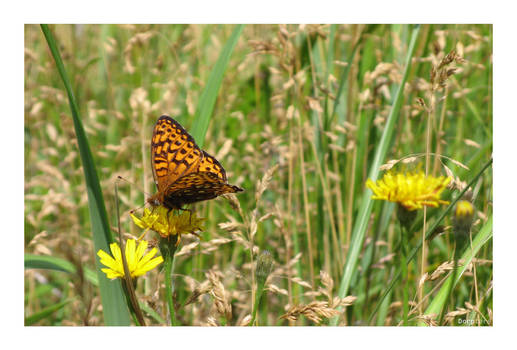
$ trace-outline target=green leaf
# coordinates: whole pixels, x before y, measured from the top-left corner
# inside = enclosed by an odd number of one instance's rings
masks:
[[[86,183],[91,224],[93,235],[95,252],[101,249],[108,252],[109,250],[109,245],[113,240],[109,226],[103,197],[98,178],[94,161],[82,123],[77,102],[74,95],[70,81],[61,58],[57,44],[47,24],[42,24],[41,28],[44,34],[53,57],[58,71],[64,84],[68,97],[71,111]],[[111,281],[100,271],[101,266],[99,258],[95,256],[102,303],[103,307],[104,319],[106,325],[130,325],[129,314],[126,303],[126,299],[119,280]]]
[[[68,261],[63,259],[50,256],[46,256],[29,254],[24,254],[24,261],[25,269],[44,269],[49,270],[60,271],[70,273],[77,273],[77,269],[72,263]],[[96,272],[90,269],[91,268],[84,267],[84,273],[87,280],[94,285],[98,287],[98,278]]]
[[[160,324],[163,325],[167,324],[167,321],[165,320],[154,310],[145,302],[139,302],[139,304],[140,308],[152,318]]]
[[[204,136],[208,128],[209,121],[213,111],[218,93],[222,83],[223,77],[229,62],[232,53],[240,35],[245,25],[241,24],[236,26],[230,38],[223,48],[215,65],[211,72],[206,85],[203,91],[197,106],[194,123],[191,129],[191,134],[196,141],[199,147],[203,148],[204,140]]]
[[[39,321],[49,316],[53,313],[62,308],[72,300],[68,299],[56,304],[48,307],[32,315],[25,318],[25,323],[24,321],[25,326],[30,326]]]

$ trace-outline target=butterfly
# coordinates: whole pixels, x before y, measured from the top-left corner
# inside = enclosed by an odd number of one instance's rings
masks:
[[[174,119],[166,115],[162,115],[155,124],[151,141],[151,160],[154,179],[158,192],[146,200],[152,207],[161,205],[169,209],[181,209],[183,205],[211,199],[227,193],[234,193],[244,191],[240,187],[228,184],[225,170],[215,158],[199,148],[190,134]]]

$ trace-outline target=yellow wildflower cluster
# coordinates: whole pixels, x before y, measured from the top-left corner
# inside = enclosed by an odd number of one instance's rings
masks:
[[[184,211],[178,215],[177,211],[172,211],[162,206],[157,206],[151,210],[145,207],[143,216],[139,218],[133,213],[130,214],[135,224],[140,227],[147,230],[150,229],[165,237],[190,233],[195,234],[196,231],[203,230],[202,223],[204,219],[202,218],[197,218],[195,214],[189,211]]]
[[[422,171],[411,173],[396,173],[390,172],[386,173],[382,179],[374,182],[368,178],[366,186],[372,190],[374,194],[371,198],[376,199],[385,200],[398,203],[410,211],[420,209],[424,206],[438,207],[441,204],[447,204],[450,202],[440,199],[440,195],[444,190],[451,179],[443,176],[438,177],[426,176]]]

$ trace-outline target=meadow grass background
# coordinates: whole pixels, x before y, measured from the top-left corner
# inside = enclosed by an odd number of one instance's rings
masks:
[[[404,72],[413,25],[246,25],[230,58],[204,140],[195,140],[224,165],[230,182],[246,189],[232,202],[222,198],[194,205],[199,215],[207,219],[200,239],[185,234],[176,257],[174,280],[178,322],[184,325],[244,325],[252,307],[255,263],[258,252],[268,250],[276,261],[257,318],[258,325],[398,325],[401,320],[401,287],[398,283],[379,304],[396,268],[398,229],[393,204],[375,201],[361,239],[355,239],[363,197],[370,197],[365,186]],[[148,151],[154,122],[162,113],[172,116],[191,132],[200,97],[220,53],[235,27],[231,25],[51,25],[75,95],[96,166],[111,228],[116,228],[115,183],[119,175],[136,185],[120,183],[121,225],[126,237],[139,236],[142,231],[130,222],[128,211],[143,206],[146,196],[155,192]],[[25,252],[28,258],[35,255],[60,259],[62,269],[25,266],[25,324],[46,325],[105,325],[97,283],[87,192],[67,96],[39,25],[25,26]],[[419,28],[391,142],[381,163],[418,155],[406,168],[425,169],[425,150],[444,157],[431,157],[429,173],[455,176],[454,187],[445,193],[445,199],[455,199],[463,183],[468,183],[492,157],[492,29],[491,25],[424,25]],[[471,320],[474,325],[492,325],[492,239],[486,240],[451,295],[447,324],[464,325],[463,320]],[[433,240],[427,242],[423,276],[420,250],[409,266],[411,325],[416,323],[433,300],[452,266],[453,240],[450,233],[451,217],[447,214]],[[163,299],[163,275],[155,270],[138,283],[137,294],[145,304],[148,324],[162,324],[167,312]],[[490,168],[474,184],[472,193],[476,212],[473,237],[492,220],[492,173]],[[453,49],[463,58],[445,85],[431,94],[430,70]],[[346,262],[357,259],[347,282],[346,295],[341,295]],[[186,306],[194,290],[209,285],[213,288]],[[353,296],[343,313],[334,297]],[[428,228],[442,209],[431,209],[425,214]],[[422,235],[421,223],[413,234],[413,247]],[[429,114],[418,100],[435,109]],[[428,131],[431,136],[430,150],[425,147]]]

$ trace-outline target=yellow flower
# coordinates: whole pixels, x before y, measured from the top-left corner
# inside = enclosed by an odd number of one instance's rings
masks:
[[[473,222],[474,216],[474,207],[469,201],[465,200],[459,200],[456,205],[454,214],[453,219],[453,231],[458,235],[468,235]]]
[[[156,206],[152,211],[145,207],[143,216],[139,218],[132,213],[130,214],[136,225],[146,230],[150,229],[160,234],[160,236],[165,237],[176,235],[180,238],[181,234],[190,233],[195,234],[196,231],[204,230],[201,224],[204,219],[202,218],[197,218],[194,213],[188,211],[184,211],[180,214],[176,214],[165,207],[161,206]]]
[[[134,239],[129,239],[126,243],[125,250],[125,254],[129,270],[131,277],[138,277],[153,269],[158,265],[163,262],[162,256],[160,256],[153,258],[157,252],[156,248],[151,249],[146,255],[145,252],[148,245],[148,241],[141,241],[137,247]],[[112,256],[100,249],[97,254],[100,258],[100,262],[107,267],[101,269],[110,279],[114,279],[118,277],[124,277],[124,270],[121,253],[121,249],[117,243],[112,243],[110,246]]]
[[[411,211],[427,206],[437,207],[441,204],[447,204],[450,202],[440,199],[441,194],[452,178],[441,176],[439,177],[427,176],[421,171],[412,173],[395,173],[389,172],[385,174],[383,178],[374,183],[371,179],[367,179],[366,186],[374,192],[373,199],[387,200],[398,203],[408,210]]]
[[[472,204],[468,201],[464,200],[457,201],[455,215],[458,218],[469,218],[471,219],[474,213],[474,209]]]

